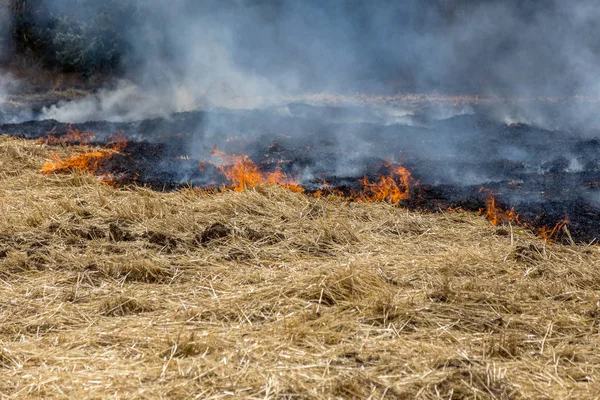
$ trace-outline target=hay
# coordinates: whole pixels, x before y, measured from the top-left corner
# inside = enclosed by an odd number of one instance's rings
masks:
[[[549,245],[522,229],[491,227],[481,216],[465,213],[428,215],[407,212],[387,205],[341,202],[334,197],[317,199],[272,186],[239,193],[207,194],[189,189],[174,193],[158,193],[142,188],[114,189],[101,184],[92,176],[78,174],[44,176],[37,171],[54,150],[30,141],[0,136],[0,398],[423,398],[594,398],[599,392],[600,253],[598,247]]]

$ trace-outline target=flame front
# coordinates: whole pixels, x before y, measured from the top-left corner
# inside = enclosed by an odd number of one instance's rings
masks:
[[[275,185],[282,186],[296,192],[303,192],[304,188],[299,185],[296,180],[291,178],[277,167],[275,171],[269,172],[263,172],[246,154],[236,155],[228,155],[220,151],[215,146],[211,152],[211,156],[220,158],[227,165],[220,165],[216,167],[231,184],[231,189],[238,192],[261,185]],[[202,171],[205,167],[205,162],[201,162],[200,167]]]
[[[204,172],[209,165],[219,171],[228,183],[221,188],[239,192],[263,185],[282,186],[294,192],[305,192],[304,188],[293,178],[284,172],[278,164],[273,171],[263,171],[247,154],[227,154],[221,151],[215,146],[211,153],[214,162],[203,160],[199,162],[199,170]],[[312,192],[312,196],[319,197],[326,195],[333,195],[346,201],[373,202],[384,202],[398,207],[403,200],[410,199],[419,182],[413,178],[410,171],[401,165],[387,162],[381,166],[390,172],[379,176],[372,181],[366,176],[359,181],[360,190],[356,191],[332,187],[324,179],[321,189]],[[109,171],[107,161],[127,146],[127,138],[120,132],[109,137],[108,146],[81,154],[64,157],[54,153],[41,169],[43,174],[69,173],[76,171],[82,171],[97,175],[101,183],[118,186],[124,177]],[[496,201],[494,194],[489,189],[481,188],[480,191],[486,193],[485,208],[479,209],[492,225],[513,224],[530,229],[549,242],[554,242],[562,230],[569,234],[567,227],[568,217],[558,223],[552,229],[545,226],[537,229],[532,225],[522,221],[513,208],[505,210]],[[51,136],[41,142],[56,145],[64,145],[74,142],[87,143],[95,137],[89,132],[81,132],[69,128],[66,135],[59,138]]]
[[[121,133],[109,136],[110,143],[104,148],[66,157],[62,157],[57,153],[51,154],[51,161],[45,162],[40,171],[46,175],[55,174],[67,174],[74,171],[91,173],[99,176],[100,182],[113,186],[117,185],[118,180],[114,173],[104,173],[105,165],[106,161],[113,157],[114,154],[124,149],[127,144],[126,137]],[[52,136],[49,136],[44,142],[48,144],[66,144],[75,140],[86,143],[94,137],[91,133],[87,132],[82,133],[77,130],[72,130],[69,128],[66,135],[56,142],[51,140]]]
[[[91,132],[87,131],[82,132],[77,129],[72,129],[72,125],[69,125],[66,134],[60,137],[50,134],[45,138],[39,139],[39,142],[44,143],[50,145],[65,145],[77,143],[82,144],[86,144],[92,141],[95,136]]]
[[[221,151],[215,146],[211,152],[212,156],[218,158],[221,164],[216,167],[230,183],[228,187],[237,192],[263,185],[273,185],[282,186],[295,192],[305,192],[304,188],[300,186],[297,179],[293,179],[278,167],[274,171],[268,172],[262,171],[258,165],[246,154],[229,155]],[[397,205],[403,200],[410,198],[411,187],[419,183],[412,178],[410,171],[398,164],[384,163],[384,167],[390,170],[389,175],[381,175],[372,183],[366,175],[359,183],[363,186],[361,190],[346,196],[339,190],[332,188],[324,181],[324,186],[313,193],[313,197],[320,197],[325,194],[334,194],[347,200],[351,200],[367,202],[386,202],[390,204]],[[199,167],[201,171],[205,170],[208,161],[200,161]]]
[[[386,202],[397,206],[401,201],[410,198],[410,194],[411,186],[416,183],[407,169],[400,165],[395,165],[387,164],[386,166],[391,168],[391,173],[387,176],[379,176],[377,182],[370,182],[366,175],[361,181],[363,186],[362,190],[356,198],[368,202]]]
[[[495,197],[491,190],[483,188],[479,190],[487,193],[486,205],[486,209],[481,211],[489,221],[494,226],[511,222],[516,222],[514,223],[520,224],[519,215],[515,212],[514,207],[507,211],[497,206],[496,202]]]
[[[46,174],[61,173],[68,173],[75,170],[88,172],[93,174],[100,171],[104,160],[112,156],[112,153],[104,151],[94,151],[63,158],[56,153],[51,155],[52,161],[47,162],[42,166],[41,171]]]
[[[496,200],[492,191],[488,189],[481,188],[479,192],[484,192],[487,194],[486,205],[486,209],[481,209],[480,211],[488,220],[493,226],[510,223],[514,223],[519,226],[529,229],[537,234],[541,238],[550,243],[554,243],[562,230],[568,232],[567,226],[569,222],[569,217],[565,214],[565,218],[557,223],[551,228],[545,225],[538,229],[533,225],[529,223],[521,221],[519,216],[515,211],[513,206],[510,210],[504,210],[496,204]]]
[[[219,171],[232,183],[232,187],[234,191],[242,191],[246,189],[255,187],[262,183],[267,183],[256,164],[246,155],[240,155],[238,156],[234,156],[233,165],[218,166]]]
[[[569,222],[569,217],[567,213],[563,220],[556,223],[554,227],[551,229],[546,226],[541,227],[536,233],[543,239],[549,242],[554,242],[556,238],[561,231],[566,231],[569,236],[572,242],[572,239],[568,230],[567,226]]]

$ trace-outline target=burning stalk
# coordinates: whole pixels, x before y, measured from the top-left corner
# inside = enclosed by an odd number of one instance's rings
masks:
[[[568,214],[564,219],[558,222],[551,228],[545,225],[538,229],[529,223],[520,221],[519,215],[515,211],[513,206],[508,212],[497,205],[493,192],[488,189],[481,188],[479,192],[485,192],[487,196],[486,203],[486,209],[480,209],[480,213],[484,215],[492,225],[497,226],[495,225],[514,223],[525,228],[529,229],[537,234],[541,238],[550,243],[555,242],[561,231],[565,232],[569,238],[569,240],[573,245],[574,242],[567,227],[569,220]]]
[[[400,165],[392,165],[388,163],[384,166],[391,168],[391,173],[387,176],[379,176],[377,182],[370,182],[366,175],[361,181],[363,188],[357,197],[357,199],[369,202],[386,202],[397,206],[401,201],[410,198],[410,194],[411,186],[416,183],[413,179],[410,172],[405,168]]]
[[[54,146],[58,145],[81,144],[87,144],[93,140],[95,136],[91,132],[87,131],[82,132],[77,129],[72,129],[72,125],[68,125],[66,134],[62,136],[56,136],[51,133],[45,138],[40,138],[38,142]]]
[[[103,161],[112,156],[112,153],[101,150],[90,152],[63,158],[56,153],[52,154],[51,157],[52,161],[46,162],[42,167],[40,171],[47,175],[57,173],[69,173],[73,171],[84,171],[94,174],[99,172],[102,168]]]
[[[51,161],[45,162],[40,171],[46,175],[55,174],[66,174],[74,171],[90,173],[99,176],[100,182],[110,185],[116,185],[119,179],[112,173],[104,173],[106,162],[113,157],[113,155],[121,151],[126,147],[127,143],[125,136],[121,133],[109,136],[109,142],[106,147],[100,149],[66,157],[62,157],[57,153],[51,154]],[[69,130],[66,135],[57,142],[47,141],[48,144],[65,144],[73,140],[73,138],[91,140],[94,136],[88,132],[81,134],[78,130]]]
[[[215,145],[210,155],[218,157],[227,164],[217,166],[218,171],[231,183],[231,187],[234,191],[238,192],[265,184],[282,186],[295,192],[303,192],[304,188],[299,185],[296,180],[290,178],[277,167],[275,171],[269,172],[263,172],[246,154],[236,155],[228,155],[218,150]],[[207,163],[201,161],[200,168],[203,171]]]
[[[550,242],[554,242],[561,231],[564,231],[567,235],[571,244],[575,244],[567,227],[569,222],[569,218],[568,213],[563,220],[556,223],[554,227],[550,229],[548,226],[544,226],[538,229],[536,233],[543,239]]]
[[[488,189],[481,188],[479,192],[485,192],[487,197],[486,202],[486,210],[480,209],[480,210],[490,222],[494,226],[507,223],[514,222],[520,225],[519,216],[515,211],[513,207],[507,211],[496,205],[496,201],[494,195],[492,191]]]
[[[339,189],[334,187],[331,187],[327,181],[323,179],[322,182],[322,187],[316,191],[311,195],[316,198],[320,198],[324,196],[331,195],[335,196],[344,200],[350,199]]]

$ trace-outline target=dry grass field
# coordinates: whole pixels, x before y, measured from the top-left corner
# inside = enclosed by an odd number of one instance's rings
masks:
[[[442,213],[434,215],[410,213],[388,205],[345,202],[334,197],[314,198],[273,186],[240,192],[206,193],[190,189],[164,194],[141,188],[112,188],[85,174],[43,175],[38,170],[56,149],[36,142],[1,136],[0,141],[0,399],[25,398],[161,398],[458,399],[576,399],[600,397],[600,249],[596,247],[551,245],[519,227],[493,227],[481,216],[470,213]],[[78,149],[60,148],[66,154]]]

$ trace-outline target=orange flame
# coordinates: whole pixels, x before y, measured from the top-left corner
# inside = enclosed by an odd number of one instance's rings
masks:
[[[545,225],[540,228],[536,229],[534,225],[520,221],[519,216],[515,211],[513,207],[507,211],[496,205],[495,199],[493,193],[488,189],[481,188],[480,191],[485,191],[487,194],[486,209],[480,209],[480,211],[490,222],[493,226],[513,222],[518,225],[528,229],[534,232],[541,238],[549,243],[554,243],[557,239],[558,234],[566,227],[569,222],[569,218],[566,214],[564,219],[555,224],[555,226],[551,228]]]
[[[389,176],[379,176],[377,182],[370,182],[366,175],[361,181],[363,188],[362,190],[355,199],[369,202],[386,202],[395,205],[399,204],[403,200],[408,199],[410,195],[411,186],[416,184],[409,171],[401,165],[393,165],[387,164],[393,168]]]
[[[72,129],[70,124],[67,129],[67,133],[60,137],[55,136],[50,134],[45,138],[38,139],[40,143],[44,143],[50,145],[65,145],[71,143],[75,143],[86,144],[93,140],[95,136],[91,132],[87,131],[82,132],[77,129]]]
[[[96,173],[100,171],[103,161],[112,156],[112,153],[99,150],[63,158],[56,153],[51,155],[52,161],[47,162],[42,166],[41,170],[44,174],[63,173],[69,173],[75,171],[84,171],[92,173]]]
[[[486,203],[486,207],[485,212],[482,208],[480,211],[484,214],[491,224],[495,226],[500,224],[504,224],[510,222],[514,222],[520,225],[519,216],[515,211],[513,206],[508,212],[497,206],[494,195],[491,190],[482,188],[480,191],[485,191],[487,195]]]
[[[125,149],[126,148],[128,143],[127,138],[122,131],[117,131],[116,133],[109,135],[108,140],[109,138],[109,142],[107,146],[107,147],[115,151],[119,152]]]
[[[108,185],[117,186],[119,179],[114,173],[101,173],[107,160],[111,158],[115,153],[124,149],[127,143],[126,137],[122,133],[118,133],[109,137],[110,142],[105,148],[65,157],[61,157],[58,153],[51,154],[51,161],[45,162],[40,171],[46,175],[55,174],[66,174],[74,172],[87,172],[93,174],[98,175],[100,182]],[[92,134],[86,131],[84,136],[77,131],[70,130],[69,140],[75,137],[82,138],[93,138]]]
[[[319,189],[313,193],[313,197],[318,198],[322,197],[325,193],[325,192],[329,190],[329,186],[328,182],[324,179],[322,180],[323,186],[321,189]]]
[[[227,180],[232,181],[233,191],[242,191],[248,188],[252,188],[264,182],[263,174],[260,171],[256,164],[245,155],[233,156],[233,165],[218,166],[219,171],[225,176]]]
[[[296,180],[290,178],[278,168],[272,172],[262,172],[258,166],[245,154],[237,155],[228,155],[222,152],[215,146],[211,152],[211,155],[221,158],[226,165],[217,166],[217,168],[231,184],[232,189],[238,192],[264,184],[282,186],[295,192],[303,192],[304,188],[297,184]],[[201,170],[206,164],[200,164]]]
[[[541,227],[543,228],[538,229],[536,233],[543,239],[549,242],[554,242],[560,231],[564,229],[569,222],[569,217],[566,213],[564,220],[560,221],[551,229],[546,226]]]
[[[343,191],[337,188],[331,186],[327,181],[323,179],[322,182],[322,187],[313,193],[313,197],[318,198],[325,196],[331,196],[329,195],[335,196],[345,201],[352,200],[358,200],[358,196],[350,197],[346,195]]]

